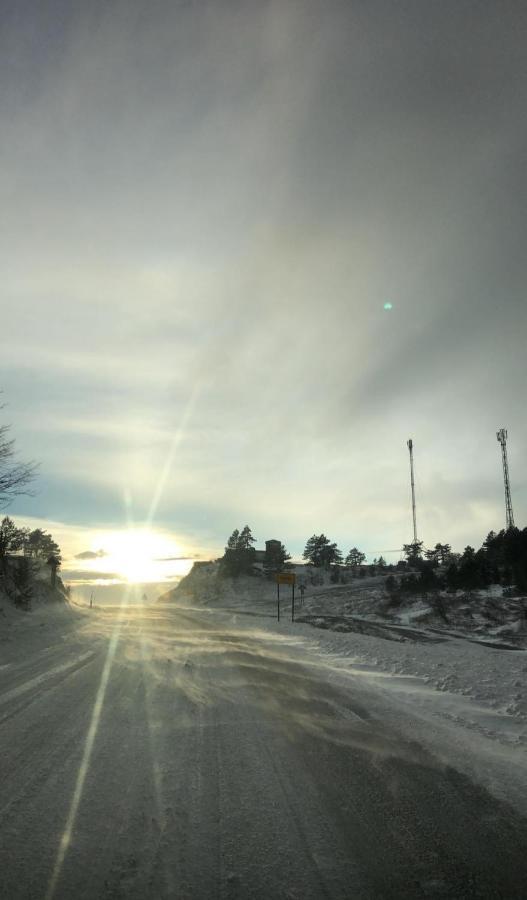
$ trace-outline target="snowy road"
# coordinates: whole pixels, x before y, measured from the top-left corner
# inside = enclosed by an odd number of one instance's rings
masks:
[[[288,898],[294,900],[329,898],[518,898],[527,896],[527,821],[458,771],[440,762],[410,734],[385,722],[376,692],[351,676],[345,684],[332,677],[331,668],[288,634],[262,628],[257,619],[241,624],[238,616],[161,607],[96,613],[87,625],[27,658],[13,654],[0,660],[0,896],[6,900],[51,898]]]

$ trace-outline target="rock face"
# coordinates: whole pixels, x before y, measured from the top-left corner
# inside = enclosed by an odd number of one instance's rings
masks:
[[[190,604],[207,603],[218,599],[220,589],[218,583],[219,564],[213,561],[207,562],[198,561],[194,563],[188,575],[183,578],[175,588],[162,595],[158,600],[165,602],[192,603]]]

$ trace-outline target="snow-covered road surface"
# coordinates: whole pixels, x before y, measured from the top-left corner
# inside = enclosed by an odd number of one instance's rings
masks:
[[[249,898],[303,900],[326,898],[521,898],[527,891],[527,819],[425,745],[403,716],[389,715],[385,692],[364,678],[341,673],[286,628],[280,631],[233,614],[160,606],[99,612],[70,638],[29,657],[10,655],[0,672],[0,896],[7,899],[74,898]]]

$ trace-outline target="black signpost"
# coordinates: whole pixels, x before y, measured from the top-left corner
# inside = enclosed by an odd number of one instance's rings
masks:
[[[280,584],[287,584],[291,585],[292,589],[291,621],[294,622],[295,608],[295,589],[296,575],[293,573],[280,573],[276,575],[277,589],[277,618],[280,622]]]

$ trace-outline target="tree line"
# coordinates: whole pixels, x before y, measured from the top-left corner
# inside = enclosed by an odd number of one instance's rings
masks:
[[[527,529],[510,528],[496,533],[491,530],[479,551],[468,545],[462,553],[453,552],[450,544],[438,542],[431,549],[425,549],[422,540],[403,545],[404,559],[389,567],[382,555],[369,566],[370,572],[393,570],[386,580],[386,587],[389,593],[426,593],[443,589],[452,591],[460,589],[471,590],[498,584],[509,587],[515,585],[518,589],[527,591]],[[351,548],[345,557],[336,544],[323,534],[313,534],[307,541],[302,555],[307,564],[314,568],[330,571],[332,580],[337,582],[346,576],[341,571],[348,566],[364,575],[365,554],[356,547]],[[245,525],[241,530],[235,529],[229,538],[220,565],[221,574],[233,577],[255,573],[256,552],[254,546],[256,541],[249,526]],[[291,558],[282,542],[269,542],[263,558],[263,573],[270,578],[286,569]]]
[[[422,541],[406,545],[408,566],[416,570],[403,574],[399,581],[394,575],[387,576],[386,587],[389,593],[425,593],[442,590],[450,591],[483,589],[493,584],[516,588],[521,591],[527,591],[527,530],[513,527],[496,533],[491,530],[479,550],[467,545],[462,554],[452,552],[450,546],[438,544],[433,551],[423,551]]]
[[[43,563],[50,567],[51,587],[55,587],[57,571],[62,563],[61,549],[51,535],[41,529],[18,528],[10,517],[6,516],[0,521],[0,575],[5,593],[19,606],[28,607],[32,596],[34,579]]]
[[[35,575],[43,562],[50,567],[51,585],[55,587],[57,571],[61,564],[61,552],[59,546],[49,534],[41,529],[18,528],[9,516],[4,516],[0,523],[0,577],[3,590],[17,605],[28,607],[32,596]],[[31,495],[30,485],[35,477],[38,467],[34,462],[21,462],[16,458],[15,441],[10,436],[10,425],[1,425],[0,430],[0,509],[5,509],[18,496],[24,494]]]

